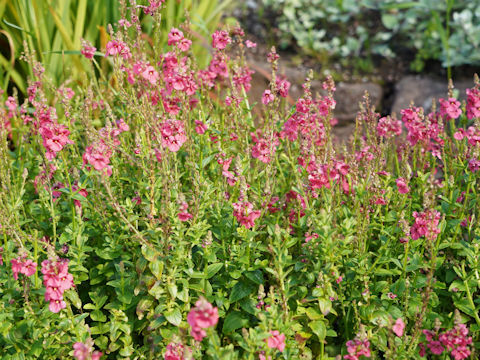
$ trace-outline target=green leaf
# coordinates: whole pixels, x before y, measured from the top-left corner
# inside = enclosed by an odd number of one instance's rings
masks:
[[[182,320],[182,316],[180,310],[177,308],[174,309],[164,313],[163,315],[164,315],[168,322],[175,326],[179,326]]]
[[[158,259],[154,261],[149,263],[149,267],[152,272],[152,274],[158,279],[156,280],[161,280],[162,275],[163,271],[164,264],[161,260],[160,262]]]
[[[206,272],[207,279],[209,279],[215,275],[223,266],[223,263],[216,263],[208,265]]]
[[[309,326],[315,334],[316,334],[320,341],[323,341],[325,338],[327,334],[327,330],[325,325],[323,321],[317,320],[319,321],[313,321],[309,323]]]
[[[104,322],[107,320],[106,316],[103,312],[99,310],[96,310],[91,313],[90,312],[90,316],[93,321]]]
[[[309,307],[310,308],[306,308],[305,312],[310,320],[318,320],[323,318],[322,314],[319,313],[316,309]]]
[[[249,271],[244,273],[245,276],[250,280],[255,283],[259,285],[264,283],[263,273],[259,270],[258,269],[254,271]]]
[[[230,295],[229,299],[231,303],[235,302],[251,294],[255,291],[256,287],[252,284],[248,282],[242,281],[238,281],[234,286]]]
[[[229,313],[226,317],[224,322],[222,331],[225,335],[226,334],[230,333],[240,328],[245,327],[248,325],[248,319],[246,319],[242,313],[237,311],[236,311]]]
[[[326,298],[322,298],[318,299],[320,310],[322,313],[322,314],[326,316],[327,315],[331,312],[332,308],[332,303],[330,299]]]
[[[82,304],[77,292],[74,290],[68,290],[64,292],[64,294],[69,301],[78,309],[82,308]]]

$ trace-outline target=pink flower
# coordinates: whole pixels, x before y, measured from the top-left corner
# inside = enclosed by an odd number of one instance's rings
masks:
[[[20,273],[22,269],[22,262],[20,258],[16,259],[12,259],[11,262],[12,270],[14,279],[17,280],[18,278],[18,273]]]
[[[175,152],[179,150],[181,146],[185,143],[187,139],[182,121],[178,120],[167,120],[160,124],[161,142],[163,147],[167,147],[170,151]]]
[[[252,157],[257,158],[262,162],[269,163],[276,152],[277,147],[280,143],[278,137],[275,133],[268,137],[260,137],[261,133],[258,130],[257,133],[253,133],[251,134],[254,145],[252,148]]]
[[[269,104],[269,103],[274,101],[275,98],[271,91],[271,90],[268,89],[264,91],[262,98],[262,103],[265,105]]]
[[[199,120],[195,120],[196,128],[195,126],[195,131],[199,134],[201,135],[205,133],[208,128],[206,124]]]
[[[288,95],[289,89],[291,85],[289,81],[285,79],[279,78],[277,78],[276,83],[276,87],[278,94],[282,97],[286,98]]]
[[[397,135],[397,136],[401,134],[402,130],[402,124],[400,120],[395,120],[393,119],[389,116],[385,117],[383,117],[379,119],[377,127],[377,131],[378,135],[387,138],[391,138]]]
[[[189,50],[191,45],[192,45],[192,41],[188,39],[184,38],[178,42],[177,46],[181,51],[186,52]]]
[[[256,48],[257,44],[256,43],[249,40],[246,40],[245,43],[246,47],[249,48]]]
[[[277,349],[281,352],[283,352],[285,348],[285,337],[284,333],[280,334],[278,330],[273,330],[275,331],[270,331],[271,336],[267,339],[267,346],[272,349]]]
[[[142,77],[147,80],[153,85],[157,85],[156,84],[159,78],[159,74],[155,69],[153,66],[147,66],[145,70],[142,73]]]
[[[21,273],[27,276],[31,276],[36,272],[37,264],[37,263],[32,261],[31,259],[27,259],[27,260],[23,262],[20,272]]]
[[[82,47],[81,54],[85,56],[85,58],[90,59],[91,59],[94,57],[96,49],[90,42],[83,40],[82,41]]]
[[[86,360],[90,358],[90,356],[91,348],[85,344],[80,342],[76,342],[73,346],[74,352],[73,356],[78,360]]]
[[[414,241],[415,240],[423,236],[428,240],[435,240],[440,232],[440,230],[438,227],[441,216],[440,212],[431,209],[420,213],[416,212],[413,213],[413,217],[415,218],[415,222],[412,226],[410,230],[410,235]]]
[[[66,304],[65,301],[61,300],[51,300],[49,304],[49,310],[54,313],[58,313],[59,312],[63,309],[66,308]]]
[[[450,98],[446,100],[442,98],[440,100],[439,98],[440,106],[440,115],[444,116],[448,119],[455,119],[459,117],[461,115],[462,111],[460,107],[460,102],[454,98]]]
[[[97,351],[93,351],[93,345],[94,345],[93,341],[90,337],[86,342],[85,344],[80,342],[76,342],[73,346],[74,352],[74,357],[78,360],[98,360],[104,354],[101,352]]]
[[[467,117],[469,120],[480,117],[480,91],[476,86],[475,88],[469,89],[466,90],[467,98],[466,111]]]
[[[253,211],[253,204],[244,200],[243,202],[233,203],[233,207],[234,209],[233,214],[237,219],[238,222],[247,228],[252,228],[255,224],[255,220],[260,217],[262,211],[258,210]]]
[[[370,343],[368,340],[361,340],[357,337],[353,340],[351,340],[347,341],[346,346],[347,346],[347,350],[349,354],[344,356],[344,359],[349,360],[359,360],[359,357],[363,355],[364,356],[368,358],[371,358]]]
[[[191,327],[191,333],[195,340],[200,341],[207,335],[204,329],[215,326],[218,321],[218,308],[213,307],[205,298],[202,297],[196,302],[195,307],[191,310],[187,316],[187,321]]]
[[[405,324],[402,318],[398,318],[392,328],[392,330],[398,337],[402,337],[404,332],[405,326]]]
[[[193,215],[188,212],[188,203],[184,202],[183,202],[180,208],[181,212],[178,214],[178,218],[183,222],[190,220],[193,216]]]
[[[437,355],[441,355],[443,352],[445,350],[440,341],[436,341],[436,340],[428,343],[427,346],[433,354]]]
[[[453,136],[455,140],[460,141],[464,139],[462,138],[464,138],[466,134],[465,135],[465,130],[463,129],[457,129],[459,130],[455,132]]]
[[[408,193],[410,190],[404,178],[398,178],[397,180],[396,178],[396,183],[399,193],[404,194]]]
[[[170,45],[174,45],[181,41],[184,37],[184,36],[183,32],[178,29],[174,28],[172,28],[169,33],[168,36],[168,40],[167,44]]]
[[[125,60],[129,59],[132,56],[129,48],[126,43],[123,42],[119,40],[112,40],[107,43],[106,48],[105,56],[113,56],[120,55]]]
[[[62,309],[66,307],[66,304],[63,300],[63,292],[74,286],[73,281],[73,276],[68,273],[68,259],[58,259],[54,261],[46,260],[42,261],[42,267],[41,271],[43,275],[43,283],[46,287],[45,296],[45,301],[49,302],[49,308],[51,312],[58,313]]]
[[[188,347],[186,348],[180,343],[176,343],[172,342],[167,345],[166,351],[164,355],[164,360],[181,360],[188,359],[184,356],[191,351]]]
[[[220,50],[225,49],[227,45],[231,43],[231,39],[227,31],[223,30],[218,30],[212,34],[212,44],[213,48]]]

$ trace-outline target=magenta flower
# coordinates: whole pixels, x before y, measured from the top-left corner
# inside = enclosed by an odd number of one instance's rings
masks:
[[[285,337],[284,333],[280,334],[278,330],[273,330],[275,331],[270,331],[271,336],[267,339],[267,346],[272,349],[277,349],[281,352],[283,352],[285,348]]]
[[[220,50],[221,50],[225,49],[227,45],[231,43],[231,39],[227,31],[223,30],[218,30],[212,34],[212,44],[213,48]]]
[[[205,298],[202,297],[196,302],[195,307],[191,310],[187,316],[187,321],[191,327],[191,333],[195,340],[200,341],[207,335],[204,329],[215,326],[218,321],[218,308],[213,307]]]
[[[405,324],[402,318],[398,318],[392,328],[392,330],[398,337],[402,337],[404,332],[405,326]]]
[[[181,146],[185,143],[187,139],[182,121],[178,120],[167,120],[160,124],[161,142],[163,147],[167,147],[170,151],[175,152],[179,150]]]
[[[74,352],[73,356],[74,356],[76,360],[99,360],[103,354],[102,352],[97,351],[93,351],[93,341],[90,337],[89,339],[87,339],[86,343],[76,342],[73,346]]]
[[[344,359],[349,360],[359,360],[359,357],[363,355],[364,356],[368,358],[371,358],[370,343],[368,340],[361,340],[357,337],[353,340],[351,340],[347,341],[346,346],[347,346],[347,350],[349,354],[344,356]]]
[[[460,107],[461,105],[459,101],[454,98],[450,98],[446,100],[442,98],[440,100],[439,98],[440,106],[440,115],[444,116],[448,119],[456,119],[461,115],[462,111]]]
[[[408,193],[410,190],[404,178],[398,178],[397,180],[396,178],[396,183],[399,193],[404,194]]]
[[[16,281],[18,278],[18,273],[20,273],[22,269],[22,262],[20,258],[16,259],[12,259],[11,261],[13,276]]]
[[[237,219],[238,222],[247,228],[252,228],[255,224],[255,220],[260,217],[262,211],[258,210],[253,210],[253,204],[247,201],[242,201],[244,202],[233,203],[233,207],[234,209],[233,214]]]
[[[184,356],[191,352],[189,348],[185,348],[183,344],[179,343],[170,342],[166,347],[166,351],[164,355],[164,360],[183,360],[188,358]]]
[[[85,58],[90,59],[92,59],[94,56],[97,49],[89,42],[82,39],[82,47],[81,54],[85,56]]]
[[[206,124],[199,120],[195,120],[196,128],[195,126],[195,131],[199,134],[201,135],[205,133],[208,128]]]
[[[169,33],[168,36],[168,40],[167,44],[170,45],[174,45],[181,41],[184,37],[184,35],[182,31],[178,29],[174,28],[172,28]]]
[[[257,44],[256,43],[249,40],[246,40],[245,43],[246,47],[249,48],[256,48]]]
[[[466,113],[469,120],[480,117],[480,91],[476,86],[475,88],[469,89],[466,90],[467,98]]]
[[[274,101],[275,98],[271,91],[271,90],[268,89],[264,91],[262,98],[262,102],[265,106],[266,105]]]

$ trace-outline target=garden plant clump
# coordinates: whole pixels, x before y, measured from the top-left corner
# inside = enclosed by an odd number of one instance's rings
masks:
[[[380,117],[365,96],[351,142],[339,150],[331,136],[336,86],[331,78],[325,79],[323,94],[311,94],[310,75],[293,107],[287,101],[289,82],[276,74],[278,56],[273,48],[266,60],[271,64],[272,80],[262,97],[261,114],[254,113],[247,97],[252,73],[245,61],[246,52],[254,45],[237,26],[215,31],[210,38],[212,56],[207,66],[201,68],[191,51],[193,37],[189,23],[169,30],[165,44],[160,35],[147,41],[137,26],[138,12],[144,12],[160,25],[164,2],[157,0],[146,6],[131,6],[128,16],[117,24],[102,52],[113,68],[109,74],[95,66],[101,55],[86,41],[81,49],[86,71],[82,87],[71,81],[55,87],[27,47],[24,54],[35,75],[28,82],[27,98],[22,102],[6,93],[0,112],[0,236],[0,349],[2,359],[299,359],[477,359],[480,330],[479,304],[480,208],[477,195],[480,164],[480,83],[477,77],[463,104],[454,98],[452,89],[429,113],[414,105],[393,116]]]

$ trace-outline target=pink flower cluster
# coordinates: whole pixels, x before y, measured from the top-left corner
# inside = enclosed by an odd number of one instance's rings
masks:
[[[468,358],[471,353],[469,347],[472,343],[472,337],[468,337],[468,329],[465,324],[458,324],[452,329],[439,334],[430,330],[423,330],[423,334],[425,335],[427,343],[427,347],[434,355],[440,355],[445,351],[449,351],[455,360],[462,360]],[[425,345],[420,343],[420,356],[425,356],[426,352]]]
[[[379,136],[386,138],[392,138],[392,137],[401,135],[402,131],[402,124],[400,120],[398,120],[394,119],[389,116],[385,117],[383,117],[379,119],[377,127],[377,132]]]
[[[191,334],[195,340],[200,341],[206,336],[206,332],[204,329],[211,327],[213,327],[217,324],[219,316],[218,315],[218,308],[213,307],[205,298],[202,297],[196,302],[195,307],[191,310],[187,316],[187,321],[191,327]]]
[[[183,202],[180,208],[180,211],[178,215],[178,218],[183,222],[190,220],[193,216],[193,215],[188,212],[188,204],[187,202]]]
[[[398,337],[402,337],[404,332],[405,326],[405,324],[402,318],[398,318],[392,328],[392,330]]]
[[[57,313],[62,309],[66,307],[66,303],[63,299],[63,293],[67,290],[74,286],[73,277],[68,271],[68,259],[58,259],[54,261],[46,260],[42,261],[42,267],[41,271],[43,275],[43,283],[46,288],[45,297],[45,301],[49,302],[49,310],[52,312]]]
[[[218,30],[212,34],[212,44],[213,48],[220,50],[221,50],[225,49],[227,45],[231,43],[231,39],[227,31],[223,30]]]
[[[480,118],[480,89],[477,87],[474,88],[466,90],[467,97],[466,114],[468,119],[470,120],[476,118]]]
[[[82,47],[81,54],[85,56],[85,58],[90,59],[91,59],[94,57],[96,49],[91,43],[87,41],[82,39]]]
[[[132,57],[132,55],[128,46],[126,43],[120,40],[110,40],[106,45],[106,49],[105,56],[120,56],[125,60],[127,60]]]
[[[113,150],[121,143],[118,137],[122,132],[129,131],[129,126],[125,123],[123,119],[117,120],[117,128],[107,128],[105,127],[99,130],[99,139],[92,145],[86,148],[85,152],[83,155],[83,161],[84,165],[89,164],[93,166],[95,170],[103,172],[109,176],[112,174],[112,169],[110,163],[110,159],[113,155]]]
[[[439,99],[440,107],[440,115],[446,117],[447,120],[456,119],[461,115],[462,111],[460,106],[461,106],[460,102],[456,99],[454,98],[450,98],[447,100],[441,98]]]
[[[103,354],[102,352],[98,351],[93,351],[93,345],[94,345],[93,341],[90,337],[85,343],[80,342],[76,342],[73,346],[74,351],[73,356],[74,356],[76,360],[99,360]]]
[[[364,356],[368,358],[371,358],[370,343],[367,339],[361,340],[358,337],[353,340],[349,340],[346,344],[348,353],[349,354],[344,356],[344,359],[349,360],[359,360],[360,356]]]
[[[191,350],[187,347],[180,343],[179,343],[172,342],[167,345],[165,354],[164,355],[164,360],[184,360],[189,359],[188,355],[191,355]]]
[[[149,0],[149,6],[142,6],[144,10],[145,14],[153,16],[158,9],[162,7],[161,6],[164,2],[166,0]]]
[[[438,227],[441,216],[441,213],[432,209],[430,209],[419,213],[417,212],[413,212],[413,217],[416,219],[410,230],[410,235],[413,240],[419,239],[420,237],[425,236],[426,239],[431,241],[435,240],[440,232],[440,230]]]
[[[267,89],[266,89],[263,94],[262,97],[262,102],[264,105],[268,105],[269,103],[273,102],[275,98],[271,90]]]
[[[324,144],[326,137],[324,121],[327,119],[333,109],[335,108],[336,104],[332,97],[328,96],[319,98],[314,101],[309,98],[300,98],[296,104],[296,112],[285,122],[284,127],[280,135],[281,138],[287,138],[291,141],[295,141],[298,137],[300,135],[310,147],[313,146],[321,146]]]
[[[19,257],[15,259],[12,259],[11,262],[12,270],[14,279],[16,280],[18,279],[18,275],[19,273],[23,274],[29,277],[36,273],[37,263],[30,259],[26,259],[24,255],[23,257]],[[0,255],[0,259],[1,261],[1,257]]]
[[[73,141],[68,138],[70,132],[65,125],[62,125],[55,122],[46,123],[39,129],[39,133],[40,133],[43,139],[43,145],[46,150],[46,156],[48,160],[52,160],[56,157],[57,153],[61,151],[67,144],[73,144]]]
[[[278,330],[273,330],[275,331],[270,331],[271,336],[266,340],[267,344],[268,347],[272,349],[276,349],[281,352],[283,352],[285,348],[285,337],[284,333],[280,334]]]
[[[404,178],[398,178],[397,180],[396,178],[396,183],[398,191],[401,194],[405,194],[409,192],[410,190],[406,181]]]
[[[175,28],[172,28],[169,33],[168,36],[168,45],[175,45],[179,48],[178,49],[184,52],[188,51],[189,50],[192,43],[192,41],[184,37],[184,36],[183,32]]]
[[[160,124],[159,127],[161,135],[161,142],[162,146],[168,149],[173,152],[177,152],[183,144],[187,141],[187,137],[185,133],[184,123],[180,120],[168,119]]]
[[[335,161],[331,164],[322,164],[312,158],[306,167],[306,170],[308,174],[308,179],[312,190],[320,189],[323,187],[330,188],[332,184],[336,183],[340,185],[345,194],[350,192],[350,185],[348,180],[349,166],[345,163],[341,161]]]
[[[228,170],[230,166],[233,159],[233,157],[227,159],[225,158],[223,153],[223,157],[219,156],[217,160],[218,164],[222,165],[222,175],[227,179],[227,183],[231,186],[232,186],[236,183],[237,179],[237,178],[234,173]]]
[[[254,145],[252,148],[252,158],[258,158],[261,162],[265,163],[269,163],[275,154],[277,147],[280,143],[278,139],[278,135],[274,133],[267,137],[261,137],[260,131],[257,131],[257,133],[253,133],[251,134]]]
[[[443,144],[443,140],[439,136],[443,131],[443,126],[436,115],[432,113],[424,118],[421,115],[424,109],[413,107],[411,108],[401,110],[402,117],[402,121],[407,129],[407,139],[412,146],[419,142],[423,142],[427,145],[427,149],[431,149],[433,147],[434,143]]]
[[[255,220],[260,217],[262,211],[258,210],[253,210],[253,204],[247,201],[243,201],[241,202],[233,203],[233,207],[234,209],[233,214],[237,219],[237,221],[248,229],[253,227],[255,224]]]

